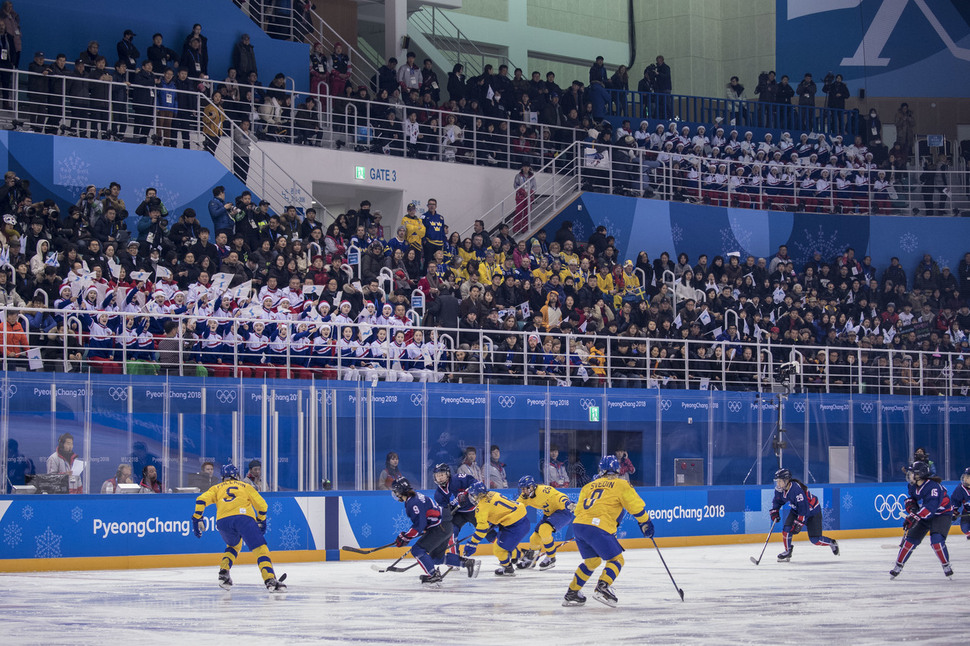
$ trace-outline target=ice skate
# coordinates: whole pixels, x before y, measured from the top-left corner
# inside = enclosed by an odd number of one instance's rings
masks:
[[[441,582],[443,578],[439,571],[436,569],[429,575],[421,575],[420,580],[424,587],[432,589],[437,589],[441,587]]]
[[[274,577],[269,578],[265,582],[266,587],[269,592],[274,593],[284,592],[287,590],[287,586],[280,581]]]
[[[794,550],[790,549],[778,554],[777,558],[778,562],[789,562],[791,559],[792,551]]]
[[[467,570],[467,574],[469,578],[476,578],[478,577],[481,565],[481,560],[466,558],[464,561],[463,567]]]
[[[556,557],[546,557],[540,564],[539,562],[539,567],[540,571],[548,570],[554,568],[556,564]]]
[[[495,570],[495,575],[499,576],[515,577],[515,567],[510,564],[499,568]]]
[[[943,566],[943,572],[945,576],[946,576],[948,580],[952,580],[953,572],[952,566],[948,563]]]
[[[610,607],[616,607],[618,599],[610,586],[603,580],[597,582],[597,585],[594,594],[594,599]]]
[[[230,575],[229,570],[225,569],[220,569],[218,573],[219,586],[225,590],[230,590],[233,585]]]
[[[515,564],[518,569],[527,569],[535,566],[536,560],[536,552],[533,550],[522,550],[521,557]]]
[[[839,545],[837,541],[833,540],[833,541],[830,547],[832,551],[835,556],[839,556],[840,554],[840,550]]]
[[[890,572],[891,580],[893,580],[899,575],[903,568],[903,565],[899,563],[896,563],[893,568]]]
[[[585,604],[586,600],[585,596],[583,595],[581,591],[573,591],[570,588],[564,596],[562,606],[566,607],[575,606],[581,606]]]

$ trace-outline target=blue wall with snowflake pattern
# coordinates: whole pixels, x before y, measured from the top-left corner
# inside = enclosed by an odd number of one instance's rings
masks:
[[[948,265],[955,275],[959,262],[970,249],[970,219],[945,217],[872,216],[772,212],[623,197],[585,192],[545,227],[550,240],[564,220],[573,221],[576,240],[585,240],[601,224],[614,236],[621,258],[635,260],[639,251],[647,251],[652,261],[666,250],[674,260],[680,252],[686,252],[693,264],[702,253],[711,257],[732,252],[768,258],[776,253],[779,245],[786,244],[798,270],[818,251],[828,260],[851,246],[859,259],[869,254],[880,272],[888,266],[891,258],[897,255],[911,282],[913,272],[924,253],[930,253],[941,268]]]
[[[123,186],[121,196],[130,212],[128,229],[135,232],[138,217],[133,213],[144,197],[146,187],[154,187],[169,212],[170,227],[185,208],[193,208],[204,226],[212,227],[207,207],[213,186],[224,185],[229,199],[245,191],[245,186],[211,155],[203,151],[199,151],[43,135],[39,134],[2,131],[0,135],[0,159],[4,162],[4,170],[11,170],[30,182],[32,196],[35,201],[54,198],[65,215],[69,206],[76,203],[81,190],[91,183],[101,189],[114,180]]]

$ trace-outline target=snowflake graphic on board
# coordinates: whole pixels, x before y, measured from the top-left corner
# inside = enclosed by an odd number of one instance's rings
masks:
[[[12,548],[18,545],[22,542],[22,531],[19,525],[15,523],[11,523],[4,528],[3,535],[3,542]]]
[[[22,511],[22,517],[26,520],[32,519],[33,515],[33,508],[29,505],[25,505]]]
[[[793,245],[796,251],[792,258],[798,263],[806,261],[812,257],[815,251],[819,251],[824,259],[841,255],[844,245],[840,240],[838,230],[834,230],[828,235],[820,224],[816,233],[811,232],[807,229],[803,229],[803,236],[799,238],[793,238]]]
[[[155,174],[149,186],[155,189],[157,197],[160,199],[167,209],[174,209],[179,202],[180,193],[172,190],[168,188],[165,182],[160,175]]]
[[[273,503],[273,513],[278,515],[282,513],[283,511],[283,506],[281,502],[277,501]]]
[[[752,231],[740,218],[734,217],[730,217],[730,230],[733,237],[736,241],[740,248],[736,249],[725,249],[725,252],[730,251],[740,251],[743,255],[752,245]]]
[[[936,258],[937,265],[941,270],[945,267],[950,267],[949,259],[941,255]]]
[[[372,527],[368,524],[364,524],[361,528],[361,536],[364,538],[368,538],[372,533]]]
[[[852,509],[853,505],[853,498],[851,494],[845,493],[842,497],[841,502],[841,506],[843,510],[848,511]]]
[[[831,506],[823,507],[823,528],[827,530],[833,530],[837,529]]]
[[[362,511],[361,505],[358,500],[354,500],[350,507],[351,514],[355,516],[359,515]]]
[[[393,524],[395,532],[407,531],[412,525],[411,520],[403,513],[405,512],[401,512],[392,519]]]
[[[682,227],[676,224],[672,224],[670,229],[671,233],[672,240],[675,244],[683,241],[684,237],[684,231]]]
[[[617,538],[621,539],[626,538],[627,534],[628,533],[624,530],[620,530],[622,531],[617,532]]]
[[[908,253],[916,251],[919,246],[919,238],[911,232],[907,232],[900,236],[899,241],[899,245],[902,250]]]
[[[89,171],[90,164],[82,159],[76,152],[72,152],[70,155],[58,161],[58,178],[56,183],[63,186],[74,189],[79,189],[83,188],[89,184]]]
[[[54,533],[49,526],[45,531],[35,537],[36,547],[35,558],[58,558],[62,556],[61,549],[61,544],[62,536]]]
[[[71,516],[72,520],[76,523],[80,522],[83,518],[83,510],[79,506],[75,506],[71,511]]]
[[[738,533],[740,530],[740,523],[736,520],[734,521],[733,521],[731,526],[734,533]]]
[[[577,240],[583,239],[587,238],[586,230],[584,224],[581,222],[573,222],[573,233]]]
[[[618,228],[609,216],[602,217],[600,224],[606,228],[608,233],[607,235],[617,235]]]
[[[288,522],[282,529],[280,533],[279,542],[280,548],[284,550],[293,550],[298,548],[301,544],[301,537],[302,531],[290,522]]]

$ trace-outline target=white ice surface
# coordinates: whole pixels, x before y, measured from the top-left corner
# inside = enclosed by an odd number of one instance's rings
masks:
[[[962,643],[968,617],[965,600],[970,573],[970,543],[957,531],[948,541],[955,575],[947,582],[927,540],[917,550],[896,582],[887,575],[896,555],[892,539],[841,540],[842,556],[834,557],[828,549],[798,542],[791,563],[777,563],[780,544],[774,538],[758,567],[748,559],[759,554],[761,544],[663,549],[663,554],[687,601],[681,602],[653,549],[627,550],[625,567],[614,586],[620,605],[612,609],[592,600],[593,581],[585,587],[586,607],[562,608],[560,602],[579,559],[577,552],[561,552],[555,570],[529,570],[511,579],[495,577],[495,557],[485,556],[480,578],[470,581],[461,570],[449,573],[440,591],[421,589],[415,568],[406,573],[377,573],[369,565],[388,561],[352,561],[336,563],[277,564],[277,573],[288,572],[286,595],[267,595],[254,565],[239,565],[231,572],[236,585],[230,593],[216,587],[217,555],[210,568],[0,574],[0,644],[249,644],[326,643],[493,644],[738,644],[882,644],[894,642]]]

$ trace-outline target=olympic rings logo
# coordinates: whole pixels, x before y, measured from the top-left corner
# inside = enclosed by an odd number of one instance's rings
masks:
[[[410,395],[410,399],[411,403],[415,406],[421,406],[423,402],[423,395],[415,393]]]
[[[669,411],[672,405],[672,404],[671,400],[666,399],[662,399],[660,403],[660,408],[661,406],[662,411]]]
[[[895,495],[891,494],[886,495],[878,494],[874,500],[874,506],[875,510],[883,520],[888,520],[892,519],[901,520],[907,516],[905,505],[908,495],[904,494]]]
[[[498,401],[499,405],[503,408],[511,408],[515,404],[516,400],[515,396],[499,396]]]
[[[0,388],[0,393],[2,393],[2,397],[5,399],[9,398],[16,394],[18,390],[17,384],[11,384],[7,386]]]
[[[123,387],[112,387],[108,389],[109,396],[115,401],[126,401],[128,398],[128,392],[127,388]]]
[[[227,404],[235,402],[238,393],[234,390],[228,389],[221,389],[216,391],[216,398],[220,403]]]
[[[739,413],[742,408],[742,403],[739,401],[730,401],[728,404],[728,408],[731,412],[735,413]]]
[[[591,407],[595,405],[595,401],[591,399],[581,399],[580,404],[583,410],[587,410]]]
[[[921,413],[925,415],[930,413],[931,409],[931,405],[927,404],[921,404],[919,407]]]
[[[873,412],[873,404],[869,402],[865,402],[860,405],[861,412],[868,414]]]
[[[796,401],[793,405],[795,412],[802,413],[806,412],[805,411],[805,403],[800,401]]]

